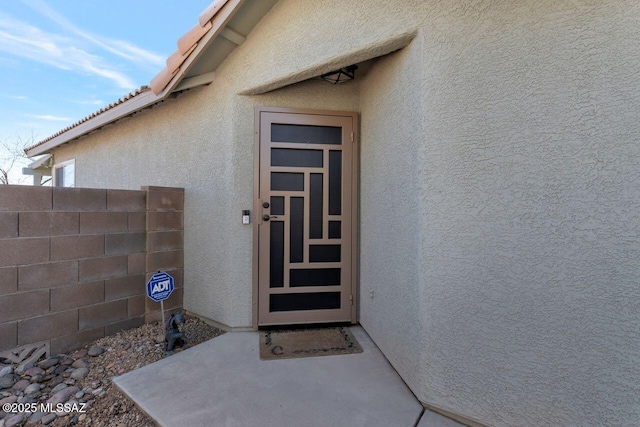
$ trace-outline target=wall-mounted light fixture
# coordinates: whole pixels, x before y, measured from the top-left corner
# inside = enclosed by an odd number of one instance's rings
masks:
[[[342,83],[354,79],[355,75],[355,71],[359,67],[356,65],[350,65],[350,66],[342,68],[338,70],[323,74],[321,78],[333,84]]]

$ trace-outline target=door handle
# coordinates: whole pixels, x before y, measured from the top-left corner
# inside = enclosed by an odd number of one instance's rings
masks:
[[[266,214],[261,218],[265,221],[269,221],[272,218],[277,218],[277,216],[271,216],[267,214]]]

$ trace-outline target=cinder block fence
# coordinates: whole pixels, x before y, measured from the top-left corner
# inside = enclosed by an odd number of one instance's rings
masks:
[[[11,186],[0,186],[0,351],[48,340],[53,354],[74,349],[98,338],[161,319],[160,305],[145,297],[145,284],[152,274],[160,270],[166,271],[175,278],[176,289],[165,303],[165,315],[182,309],[183,283],[183,219],[184,189],[162,187],[143,187],[140,191],[96,189]]]

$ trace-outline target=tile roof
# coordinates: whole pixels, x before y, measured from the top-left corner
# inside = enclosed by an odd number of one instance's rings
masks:
[[[87,116],[69,126],[42,140],[32,146],[25,149],[27,153],[35,148],[40,146],[91,120],[116,107],[144,93],[151,92],[157,96],[165,90],[176,74],[178,74],[185,62],[197,47],[198,43],[213,27],[212,21],[218,12],[229,0],[214,0],[199,16],[198,23],[180,38],[177,42],[178,49],[167,60],[166,65],[151,81],[149,85],[145,85],[133,91],[114,102]],[[157,102],[161,101],[164,97],[157,97]]]
[[[61,130],[40,141],[32,146],[25,149],[25,152],[30,150],[41,145],[62,134],[78,126],[83,123],[88,121],[101,114],[109,110],[142,93],[150,90],[149,86],[144,85],[134,91],[133,91],[114,102],[96,111]]]

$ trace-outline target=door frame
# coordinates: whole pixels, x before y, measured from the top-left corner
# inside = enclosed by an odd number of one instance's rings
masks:
[[[359,215],[359,192],[358,188],[359,176],[359,121],[358,113],[343,111],[301,109],[259,106],[254,108],[254,165],[253,169],[254,179],[253,185],[254,193],[252,216],[253,224],[252,280],[252,328],[258,330],[259,268],[259,214],[262,210],[258,203],[260,195],[260,118],[262,112],[313,115],[351,117],[353,125],[353,144],[351,192],[353,200],[351,216],[351,293],[353,300],[351,307],[351,324],[357,323],[359,265],[358,261],[359,247],[358,235],[359,225],[358,221]]]

